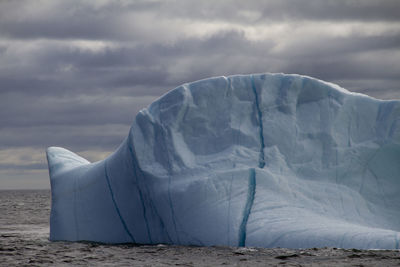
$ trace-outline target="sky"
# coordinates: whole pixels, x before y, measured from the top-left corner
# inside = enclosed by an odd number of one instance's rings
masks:
[[[335,83],[349,90],[384,99],[400,98],[400,0],[335,0],[195,1],[187,0],[177,1],[159,0],[117,1],[99,0],[95,1],[53,0],[44,1],[0,0],[0,189],[37,189],[50,187],[45,151],[48,146],[62,146],[92,161],[101,160],[115,150],[127,135],[137,112],[168,91],[184,83],[213,76],[254,73],[277,72],[303,74]]]

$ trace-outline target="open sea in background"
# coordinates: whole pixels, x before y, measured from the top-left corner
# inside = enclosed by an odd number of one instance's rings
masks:
[[[5,261],[7,257],[18,257],[18,255],[26,257],[27,262],[17,262],[20,264],[33,264],[35,251],[41,248],[43,243],[47,243],[49,234],[50,194],[50,190],[0,190],[0,264],[9,266],[12,262]],[[31,261],[29,255],[33,256]]]
[[[50,190],[0,190],[0,229],[1,245],[4,245],[4,241],[13,242],[20,239],[30,239],[40,241],[47,241],[49,233],[50,196]]]
[[[400,266],[400,250],[366,250],[327,248],[293,249],[278,248],[268,249],[263,248],[213,247],[201,247],[166,245],[162,244],[154,245],[116,244],[112,245],[89,242],[49,242],[49,222],[51,195],[50,190],[0,190],[0,266]]]

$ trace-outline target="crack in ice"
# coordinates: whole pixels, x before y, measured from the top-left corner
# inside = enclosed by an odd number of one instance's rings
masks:
[[[106,160],[104,166],[105,172],[105,176],[107,183],[115,209],[119,217],[124,229],[128,235],[131,239],[131,240],[134,244],[136,242],[133,236],[129,230],[125,221],[123,218],[118,206],[115,199],[113,191],[111,187],[111,185],[107,170],[107,162]]]
[[[260,150],[259,161],[259,168],[263,168],[265,165],[264,149],[265,147],[263,132],[263,127],[262,114],[259,103],[259,98],[257,92],[257,90],[255,84],[254,77],[255,76],[251,75],[251,79],[252,89],[254,93],[255,97],[255,103],[257,111],[259,126],[259,134],[261,146]]]
[[[243,217],[239,230],[239,238],[238,247],[242,247],[246,245],[246,239],[247,225],[248,219],[250,215],[254,200],[256,187],[256,176],[255,169],[251,168],[249,172],[248,185],[247,199],[243,215]]]
[[[143,193],[141,189],[138,180],[139,182],[139,176],[137,172],[138,170],[140,173],[140,177],[144,177],[143,173],[142,172],[139,168],[137,160],[135,155],[132,149],[131,137],[129,134],[128,139],[128,146],[130,154],[131,154],[133,170],[134,170],[136,178],[138,193],[139,191],[139,197],[141,202],[143,213],[143,217],[145,221],[146,228],[149,240],[152,242],[152,240],[149,228],[148,220],[146,214],[146,207],[144,201]]]

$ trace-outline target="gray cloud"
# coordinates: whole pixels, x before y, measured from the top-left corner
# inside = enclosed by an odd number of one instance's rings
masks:
[[[31,164],[22,165],[18,164],[0,164],[0,169],[7,170],[42,170],[47,168],[47,165],[44,163],[35,163]]]
[[[115,149],[127,134],[136,113],[160,95],[180,84],[212,76],[267,72],[299,73],[334,82],[346,88],[384,99],[400,98],[400,2],[395,0],[353,0],[333,1],[329,0],[217,1],[48,1],[21,1],[0,1],[0,156],[0,188],[2,182],[12,185],[8,177],[18,177],[21,186],[25,182],[31,186],[24,177],[30,175],[38,177],[38,170],[44,171],[45,160],[42,154],[36,158],[23,160],[27,153],[38,150],[42,153],[47,146],[56,145],[89,155],[94,155]],[[6,157],[7,151],[16,151],[19,157]]]
[[[34,3],[30,1],[3,1],[0,5],[1,9],[0,14],[0,30],[4,35],[8,37],[25,39],[40,38],[45,38],[68,39],[72,38],[93,39],[112,38],[118,35],[118,25],[114,25],[112,18],[116,15],[111,8],[110,10],[95,7],[86,2],[70,1],[66,2],[62,1],[41,1],[41,3]]]
[[[167,20],[182,19],[190,21],[224,21],[228,23],[255,24],[299,20],[322,21],[400,21],[400,2],[395,0],[366,0],[362,1],[352,0],[337,1],[333,0],[296,0],[244,1],[230,1],[135,1],[127,3],[112,1],[101,4],[88,1],[43,1],[39,4],[31,1],[3,1],[0,5],[0,30],[5,36],[24,39],[39,38],[66,39],[88,39],[92,40],[107,39],[131,40],[145,36],[140,30],[143,24],[131,23],[131,18],[145,14],[150,21],[144,22],[157,24],[157,20]]]
[[[221,1],[211,6],[209,2],[205,1],[198,1],[194,3],[190,1],[178,8],[178,14],[183,16],[185,15],[198,17],[204,19],[210,19],[210,17],[216,19],[227,19],[230,21],[245,23],[253,23],[265,21],[298,20],[332,20],[369,21],[373,20],[386,21],[398,21],[400,4],[397,0],[379,1],[366,1],[348,0],[342,1],[328,0],[324,1],[318,0],[299,0],[295,1],[289,0],[277,0],[260,2],[256,0],[248,1],[238,1]],[[169,15],[175,12],[171,7]]]
[[[92,149],[101,148],[101,150],[110,151],[108,150],[116,149],[123,139],[128,135],[129,127],[128,125],[112,124],[106,124],[101,126],[76,126],[72,125],[54,126],[22,127],[8,128],[2,129],[0,136],[3,141],[0,145],[0,149],[27,147],[34,147],[39,150],[44,152],[46,147],[53,146],[61,146],[75,151],[76,152]]]
[[[49,97],[27,97],[20,94],[12,94],[4,95],[0,106],[0,129],[7,127],[30,127],[48,125],[101,125],[105,123],[123,124],[133,120],[135,114],[142,108],[149,104],[156,97],[122,97],[104,96],[100,97],[92,96],[84,96],[84,95],[59,98],[53,96]]]

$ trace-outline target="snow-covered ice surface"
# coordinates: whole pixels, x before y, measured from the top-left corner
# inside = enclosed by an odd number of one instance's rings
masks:
[[[127,137],[117,151],[103,161],[92,163],[63,148],[51,147],[47,151],[52,192],[52,206],[50,222],[50,240],[84,240],[111,243],[171,244],[208,246],[213,245],[301,248],[327,246],[331,247],[375,249],[399,249],[400,237],[400,101],[384,101],[353,93],[332,84],[304,76],[279,74],[259,74],[212,78],[183,85],[171,91],[138,113]]]

